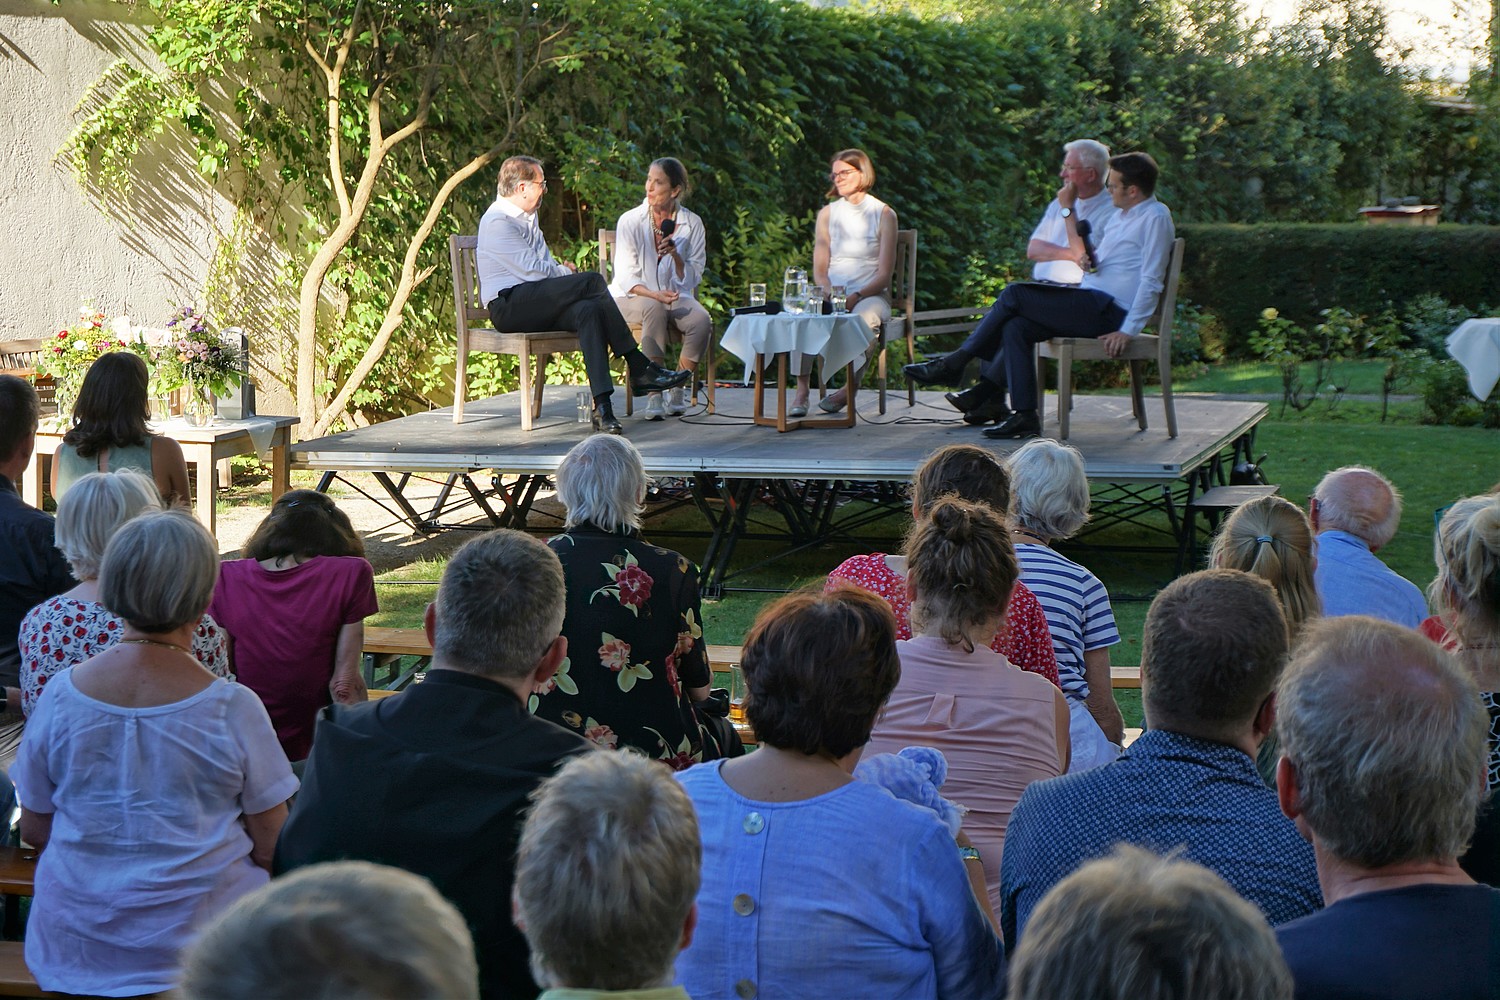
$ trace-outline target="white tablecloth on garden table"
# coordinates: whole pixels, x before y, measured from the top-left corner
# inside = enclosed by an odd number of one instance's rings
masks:
[[[1446,342],[1448,353],[1463,366],[1468,374],[1469,386],[1475,398],[1482,401],[1487,399],[1500,379],[1500,318],[1478,318],[1465,321],[1450,334]]]
[[[766,357],[787,351],[821,356],[826,370],[831,372],[863,358],[868,347],[876,339],[876,335],[862,317],[850,314],[822,316],[783,313],[775,315],[752,314],[736,316],[726,330],[720,346],[745,361],[748,369],[753,366],[756,353]]]

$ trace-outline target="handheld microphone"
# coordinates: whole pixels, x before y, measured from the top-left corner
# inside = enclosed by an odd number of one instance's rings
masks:
[[[1095,251],[1091,238],[1092,227],[1090,221],[1081,219],[1076,222],[1077,231],[1084,244],[1088,260],[1088,267],[1084,269],[1091,272],[1096,270]]]
[[[661,237],[664,239],[670,238],[671,234],[675,231],[675,219],[667,218],[660,223],[657,227]],[[660,250],[658,247],[658,255],[661,256]]]

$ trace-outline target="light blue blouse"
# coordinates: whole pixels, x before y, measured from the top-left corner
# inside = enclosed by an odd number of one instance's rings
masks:
[[[757,802],[738,795],[721,779],[718,761],[693,767],[676,775],[697,807],[703,844],[702,885],[698,897],[699,923],[692,945],[677,959],[678,980],[696,1000],[778,997],[988,998],[1001,996],[1006,973],[1002,947],[976,903],[952,837],[933,813],[897,799],[883,789],[859,780],[812,799],[786,803]]]

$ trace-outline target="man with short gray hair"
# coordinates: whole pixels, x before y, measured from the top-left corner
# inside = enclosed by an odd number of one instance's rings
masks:
[[[1475,683],[1453,658],[1419,634],[1367,616],[1314,621],[1306,629],[1279,689],[1281,757],[1276,778],[1281,808],[1313,845],[1327,909],[1278,928],[1277,934],[1295,980],[1298,1000],[1357,997],[1375,1000],[1421,997],[1467,1000],[1500,997],[1500,890],[1473,883],[1456,861],[1471,838],[1484,784],[1489,719]]]
[[[1216,873],[1276,925],[1310,913],[1321,907],[1313,852],[1278,808],[1274,793],[1263,784],[1254,760],[1276,717],[1272,692],[1288,651],[1288,633],[1279,601],[1268,582],[1238,570],[1206,570],[1177,579],[1158,594],[1147,613],[1142,650],[1142,700],[1150,727],[1114,763],[1030,785],[1019,800],[1007,829],[1002,865],[1002,930],[1009,950],[1024,939],[1027,922],[1045,893],[1087,861],[1107,854],[1121,841],[1162,853],[1174,851]]]
[[[401,868],[426,877],[462,912],[474,935],[483,998],[535,997],[538,988],[529,975],[526,943],[511,921],[510,903],[515,851],[528,794],[563,761],[592,747],[583,738],[529,714],[525,699],[553,675],[568,653],[561,631],[565,595],[561,563],[544,543],[519,532],[499,529],[469,541],[452,556],[423,623],[435,654],[424,681],[395,696],[359,705],[329,707],[319,720],[300,792],[276,849],[275,873],[325,861],[356,858]]]
[[[1315,583],[1326,616],[1367,615],[1416,629],[1427,616],[1427,605],[1420,589],[1385,565],[1375,554],[1395,537],[1401,514],[1401,496],[1392,483],[1377,471],[1364,466],[1346,466],[1325,474],[1309,500],[1309,518],[1318,540]]]
[[[572,759],[536,790],[518,849],[514,895],[515,918],[530,944],[533,975],[547,988],[540,1000],[577,1000],[581,996],[627,1000],[688,1000],[685,990],[674,984],[674,959],[690,943],[696,926],[702,852],[696,811],[690,798],[667,767],[634,753],[595,753]]]

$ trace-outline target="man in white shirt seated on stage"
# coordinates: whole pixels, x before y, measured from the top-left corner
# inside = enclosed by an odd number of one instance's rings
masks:
[[[1092,139],[1077,139],[1064,144],[1065,154],[1059,174],[1066,188],[1071,187],[1077,196],[1070,207],[1064,207],[1058,197],[1053,200],[1031,236],[1027,249],[1027,258],[1035,262],[1032,277],[1034,281],[1076,286],[1080,284],[1086,269],[1093,265],[1087,259],[1087,251],[1100,242],[1109,224],[1120,212],[1106,188],[1110,154],[1108,147]],[[1071,243],[1066,225],[1068,214],[1078,221],[1089,223],[1087,237]]]
[[[569,330],[577,333],[594,404],[593,429],[620,435],[623,430],[612,410],[613,381],[609,366],[609,351],[624,358],[629,370],[629,389],[635,396],[670,390],[692,379],[692,371],[674,372],[650,362],[638,348],[633,335],[599,272],[578,272],[573,265],[554,260],[540,230],[535,213],[547,189],[542,164],[531,156],[512,156],[501,165],[495,202],[486,210],[479,224],[476,260],[482,295],[496,330],[515,333]]]
[[[1054,337],[1099,338],[1108,357],[1118,357],[1132,338],[1143,332],[1163,291],[1175,230],[1170,210],[1154,197],[1159,168],[1148,154],[1133,152],[1112,157],[1106,186],[1120,215],[1111,221],[1095,253],[1096,271],[1085,274],[1078,288],[1030,282],[1010,283],[961,348],[940,359],[903,367],[907,377],[920,384],[953,384],[971,357],[984,360],[979,381],[967,390],[946,397],[973,422],[1001,421],[983,432],[987,438],[1014,440],[1036,437],[1042,430],[1032,345]],[[1057,199],[1063,208],[1074,208],[1078,191],[1066,184]],[[1076,217],[1064,218],[1070,244],[1077,236]],[[1008,386],[1010,407],[1003,401]]]

